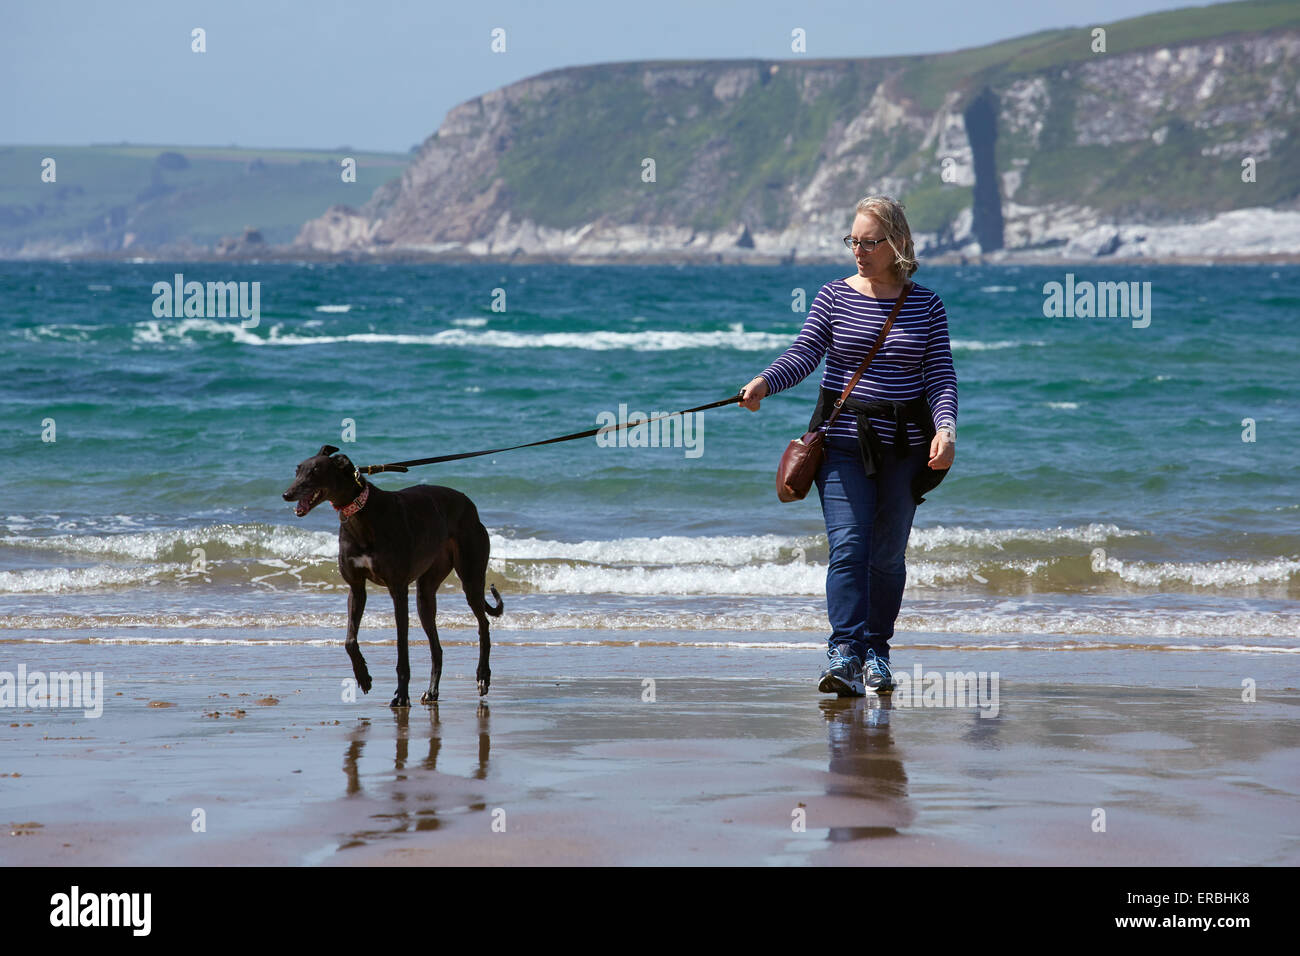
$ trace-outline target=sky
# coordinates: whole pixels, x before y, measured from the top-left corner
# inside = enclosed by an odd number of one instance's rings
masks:
[[[496,88],[545,71],[574,65],[652,59],[792,59],[791,30],[805,30],[808,58],[867,57],[951,51],[1052,28],[1088,27],[1146,13],[1206,4],[1159,0],[927,0],[900,3],[828,0],[469,0],[0,0],[0,144],[59,145],[125,142],[159,144],[407,151],[434,132],[449,108]],[[206,53],[191,51],[192,29],[206,31]],[[505,30],[505,52],[492,52],[492,32]]]

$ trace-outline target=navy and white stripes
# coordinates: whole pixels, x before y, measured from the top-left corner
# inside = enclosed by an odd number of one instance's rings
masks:
[[[851,394],[859,400],[908,400],[925,393],[931,406],[935,426],[956,425],[957,403],[956,376],[952,360],[946,313],[939,297],[932,290],[915,284],[881,348]],[[770,395],[794,386],[814,371],[826,355],[827,363],[822,386],[840,394],[876,340],[896,300],[867,297],[850,286],[843,278],[825,284],[819,291],[796,341],[762,373]],[[842,414],[825,434],[857,440],[855,416]],[[871,418],[872,426],[886,444],[895,438],[892,420]],[[916,425],[907,425],[909,445],[926,444]]]

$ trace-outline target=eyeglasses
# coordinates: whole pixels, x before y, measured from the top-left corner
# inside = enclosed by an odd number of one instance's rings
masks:
[[[876,247],[880,244],[887,241],[887,237],[873,240],[869,239],[859,240],[849,236],[844,236],[843,241],[844,245],[852,251],[856,251],[857,247],[862,246],[867,253],[873,252]]]

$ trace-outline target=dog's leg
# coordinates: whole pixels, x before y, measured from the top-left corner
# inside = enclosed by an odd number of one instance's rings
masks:
[[[489,690],[491,673],[489,664],[490,648],[489,628],[484,591],[489,553],[489,535],[480,523],[477,528],[465,536],[456,551],[456,570],[461,580],[468,604],[478,621],[479,645],[479,660],[476,675],[478,694],[483,697]]]
[[[398,651],[397,673],[398,677],[398,690],[390,703],[390,707],[409,707],[409,686],[410,672],[408,650],[408,618],[409,612],[408,589],[406,585],[398,587],[390,587],[397,627]]]
[[[368,693],[373,684],[364,658],[359,648],[358,639],[359,626],[366,604],[365,580],[361,580],[351,585],[348,601],[348,627],[345,648],[351,660],[355,679],[364,693]]]
[[[486,695],[489,690],[491,673],[489,664],[490,646],[489,625],[484,609],[484,599],[480,590],[476,600],[471,599],[469,602],[478,622],[479,644],[479,660],[476,672],[477,688],[480,696]]]
[[[441,581],[431,570],[417,579],[417,611],[420,622],[428,638],[432,659],[432,663],[429,688],[420,699],[423,704],[434,704],[439,698],[439,687],[443,664],[443,654],[436,628],[436,592]]]

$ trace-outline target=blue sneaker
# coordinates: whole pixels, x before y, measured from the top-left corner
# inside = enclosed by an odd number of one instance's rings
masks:
[[[835,646],[828,650],[829,665],[820,676],[818,688],[821,693],[834,693],[841,697],[850,696],[866,696],[861,661],[851,652],[851,645],[845,644]]]
[[[891,693],[896,686],[888,658],[877,656],[874,649],[868,649],[866,662],[863,671],[863,679],[866,686],[872,688],[877,694]]]

